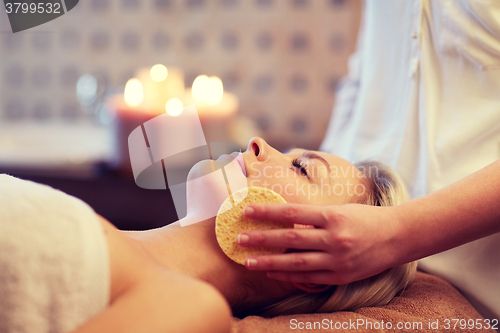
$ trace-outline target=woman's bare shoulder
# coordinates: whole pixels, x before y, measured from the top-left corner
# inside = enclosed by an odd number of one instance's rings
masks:
[[[115,327],[119,322],[122,326],[126,323],[131,332],[144,331],[145,325],[159,328],[168,324],[168,331],[225,332],[230,330],[231,311],[224,297],[212,286],[204,282],[179,273],[171,271],[161,266],[148,255],[138,242],[119,230],[104,218],[98,215],[102,225],[109,249],[111,280],[110,308],[89,322],[76,332],[90,332],[102,327]],[[136,318],[147,318],[146,323]]]
[[[145,279],[147,279],[156,274],[158,274],[156,265],[137,242],[124,234],[111,223],[100,215],[97,215],[103,228],[108,247],[111,281],[110,301],[111,303],[121,295],[138,283]]]

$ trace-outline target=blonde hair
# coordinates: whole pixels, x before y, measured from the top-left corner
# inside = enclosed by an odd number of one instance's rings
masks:
[[[320,293],[311,293],[303,292],[291,296],[274,304],[265,307],[252,314],[270,317],[280,315],[303,313],[324,312],[329,312],[345,310],[353,310],[362,307],[387,305],[398,293],[403,291],[413,280],[416,270],[417,262],[413,262],[391,268],[375,276],[362,280],[343,285],[333,286],[329,289]],[[408,200],[408,193],[403,182],[395,172],[381,162],[365,161],[355,165],[365,176],[368,187],[372,189],[367,194],[362,203],[375,206],[391,206],[398,205]]]

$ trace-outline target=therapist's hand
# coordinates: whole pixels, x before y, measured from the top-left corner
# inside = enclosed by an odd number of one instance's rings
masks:
[[[249,231],[238,235],[238,243],[242,246],[282,247],[307,251],[302,251],[275,255],[253,256],[247,258],[245,265],[250,270],[266,270],[268,277],[278,280],[301,283],[311,283],[337,285],[344,284],[370,277],[394,266],[401,264],[404,256],[403,245],[399,244],[398,238],[403,228],[399,211],[394,207],[379,207],[357,204],[351,204],[336,206],[317,206],[290,204],[254,204],[246,207],[244,211],[245,216],[252,218],[287,222],[297,224],[309,225],[309,228],[282,229]]]

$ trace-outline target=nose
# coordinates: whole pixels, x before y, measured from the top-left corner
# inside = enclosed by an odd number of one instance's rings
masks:
[[[249,142],[246,152],[251,154],[256,157],[257,160],[261,162],[266,160],[268,155],[270,146],[267,144],[265,140],[259,137],[253,137]]]

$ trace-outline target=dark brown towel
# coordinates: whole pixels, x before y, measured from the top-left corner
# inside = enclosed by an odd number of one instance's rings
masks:
[[[482,317],[458,291],[447,282],[440,278],[420,272],[417,273],[414,283],[398,297],[394,298],[388,305],[380,307],[372,307],[362,308],[352,312],[347,311],[328,313],[305,314],[281,316],[269,319],[255,316],[250,316],[241,320],[235,318],[233,322],[233,333],[242,333],[319,332],[397,332],[401,331],[412,332],[451,332],[455,331],[468,332],[497,332],[491,329],[484,329],[486,322]],[[479,323],[483,328],[479,330]],[[471,325],[472,329],[466,325]]]

